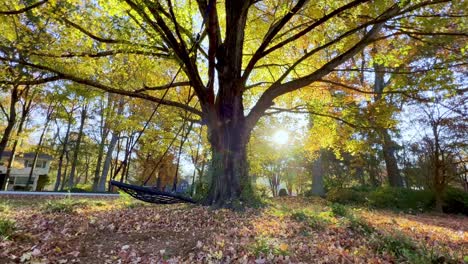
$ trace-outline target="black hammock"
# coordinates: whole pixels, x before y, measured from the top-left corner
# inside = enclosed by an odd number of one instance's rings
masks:
[[[139,200],[150,203],[161,204],[189,203],[196,203],[194,200],[188,197],[175,193],[160,191],[153,188],[133,185],[122,183],[117,181],[111,180],[110,184],[115,186],[119,188],[133,197]]]

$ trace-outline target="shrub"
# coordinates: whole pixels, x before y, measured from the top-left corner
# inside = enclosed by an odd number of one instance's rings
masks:
[[[288,196],[288,193],[286,189],[282,188],[281,190],[280,188],[278,195],[281,197]]]
[[[0,218],[0,237],[3,239],[7,239],[15,232],[16,228],[15,222],[9,219]]]
[[[9,204],[5,203],[1,202],[3,203],[0,203],[0,213],[5,213],[9,212],[11,208]]]
[[[38,181],[37,182],[36,191],[40,191],[44,190],[45,186],[49,184],[50,182],[50,177],[47,175],[39,175]]]
[[[330,206],[331,210],[335,216],[346,216],[348,215],[348,211],[346,207],[343,205],[338,203],[334,203]]]
[[[250,246],[250,250],[256,257],[269,255],[270,253],[274,255],[280,255],[284,256],[289,255],[288,247],[285,243],[280,243],[276,240],[271,238],[260,236],[256,238],[254,243]]]
[[[404,210],[425,211],[429,209],[433,206],[434,202],[434,198],[433,194],[429,191],[425,190],[414,190],[401,188],[389,187],[379,187],[370,193],[368,197],[368,201],[369,205],[378,208],[388,208],[400,210]]]
[[[326,198],[330,201],[332,202],[345,204],[354,203],[362,203],[366,202],[366,194],[365,192],[347,188],[335,188],[337,189],[332,189],[326,194]]]
[[[468,193],[463,191],[463,190],[452,188],[448,188],[443,197],[444,201],[443,211],[446,213],[455,213],[453,214],[460,213],[466,215],[468,215]]]
[[[408,237],[400,233],[397,233],[392,235],[384,235],[378,236],[376,241],[374,241],[374,245],[377,252],[381,253],[386,252],[392,255],[401,260],[406,259],[408,255],[412,255],[416,254],[416,247],[413,241]]]
[[[359,217],[355,215],[352,215],[348,217],[350,225],[348,227],[356,232],[363,234],[371,234],[376,231],[375,230],[368,222]]]
[[[299,222],[305,222],[311,227],[315,229],[319,229],[320,230],[325,228],[331,222],[329,218],[324,214],[320,213],[321,214],[312,213],[314,212],[310,212],[303,210],[299,210],[301,211],[294,211],[291,215],[292,219],[293,219]]]

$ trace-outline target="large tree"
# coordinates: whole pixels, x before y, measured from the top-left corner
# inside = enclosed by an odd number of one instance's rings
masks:
[[[374,1],[363,0],[335,1],[279,0],[275,1],[241,0],[154,1],[142,0],[98,1],[46,1],[23,5],[8,0],[0,12],[1,17],[0,29],[5,32],[0,48],[0,62],[19,64],[47,75],[42,81],[61,79],[83,84],[109,92],[146,99],[164,105],[178,108],[198,116],[208,128],[208,138],[212,148],[211,184],[206,203],[217,206],[231,206],[233,201],[242,200],[251,189],[249,181],[246,148],[251,132],[258,121],[280,96],[302,89],[312,89],[311,84],[321,79],[374,42],[396,35],[427,34],[427,22],[441,33],[450,34],[459,30],[457,24],[443,21],[445,13],[454,19],[464,19],[456,13],[464,11],[462,2],[445,0],[395,1],[390,0]],[[192,89],[199,102],[184,103],[177,94],[188,89]],[[133,75],[126,81],[117,81],[113,78],[129,70]],[[436,28],[434,22],[441,23]],[[419,24],[418,19],[425,23]]]

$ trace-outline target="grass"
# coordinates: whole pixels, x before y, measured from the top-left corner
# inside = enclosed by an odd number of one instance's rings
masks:
[[[81,208],[85,207],[90,204],[87,200],[77,200],[70,198],[64,198],[66,199],[54,200],[50,200],[45,203],[43,207],[44,212],[49,213],[74,213],[77,208]]]
[[[272,255],[282,256],[286,256],[290,255],[289,248],[287,244],[279,242],[278,240],[268,237],[262,236],[260,236],[255,238],[255,242],[254,243],[250,245],[250,252],[257,257]]]
[[[0,218],[0,237],[2,240],[6,240],[13,235],[16,230],[16,225],[15,221],[5,218],[1,217],[3,218]]]

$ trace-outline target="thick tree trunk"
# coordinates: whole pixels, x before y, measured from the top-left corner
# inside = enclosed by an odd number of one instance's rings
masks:
[[[205,203],[217,207],[223,207],[232,208],[238,206],[238,203],[250,202],[247,200],[254,198],[249,196],[252,190],[248,175],[248,165],[246,152],[246,148],[248,137],[244,131],[242,126],[231,125],[227,124],[220,129],[219,128],[214,131],[210,131],[209,138],[212,150],[211,172],[211,182],[209,192]],[[243,121],[237,120],[237,122],[232,122],[238,124]]]
[[[313,162],[312,167],[312,188],[311,193],[314,195],[323,197],[325,195],[324,182],[324,175],[322,158],[322,154],[319,154],[318,158]]]
[[[381,129],[382,143],[382,150],[387,172],[387,174],[390,186],[397,187],[402,187],[404,186],[402,177],[399,170],[397,161],[395,155],[395,143],[392,141],[387,129]]]

